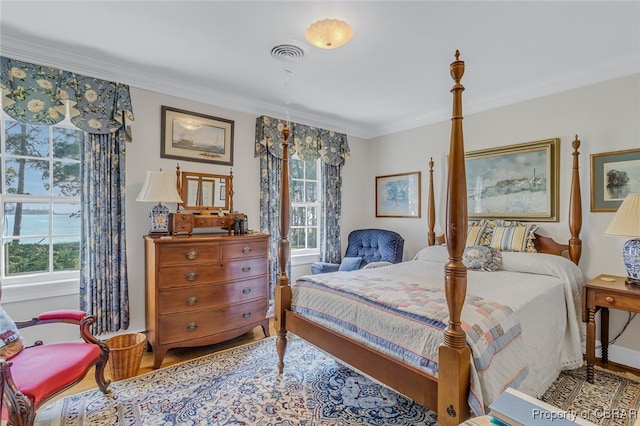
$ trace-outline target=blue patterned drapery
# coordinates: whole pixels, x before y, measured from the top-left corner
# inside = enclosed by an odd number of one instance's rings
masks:
[[[1,57],[0,88],[2,92],[2,109],[15,120],[28,124],[49,125],[59,123],[64,119],[68,103],[72,123],[88,133],[83,147],[82,178],[82,236],[80,286],[80,308],[98,317],[93,329],[97,335],[129,328],[129,310],[125,234],[125,151],[124,142],[127,137],[125,119],[133,121],[133,114],[128,86],[81,75],[51,67]]]
[[[322,190],[324,194],[322,210],[323,225],[321,229],[320,241],[321,259],[327,262],[339,262],[341,255],[340,238],[327,238],[327,235],[340,235],[342,167],[350,152],[346,135],[297,123],[290,123],[289,150],[290,156],[297,152],[300,159],[307,160],[322,158]],[[280,182],[282,162],[282,129],[287,121],[266,116],[261,116],[256,119],[256,139],[254,156],[260,158],[260,231],[271,235],[269,272],[271,296],[279,274],[278,255],[279,228],[280,218],[279,206]]]

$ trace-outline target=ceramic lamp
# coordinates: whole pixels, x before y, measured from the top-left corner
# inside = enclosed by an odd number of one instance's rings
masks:
[[[621,204],[605,232],[606,235],[623,236],[636,237],[627,241],[623,246],[623,261],[627,270],[627,275],[626,284],[635,285],[640,285],[640,193],[628,195]]]
[[[183,201],[177,191],[175,176],[170,173],[159,171],[147,171],[145,181],[141,190],[135,201],[152,202],[159,202],[151,210],[148,215],[151,222],[150,236],[160,236],[169,234],[169,217],[170,213],[169,208],[161,204],[164,202],[171,202],[182,203]]]

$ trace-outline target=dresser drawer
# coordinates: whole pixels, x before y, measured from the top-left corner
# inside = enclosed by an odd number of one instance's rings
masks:
[[[175,244],[163,246],[160,248],[159,255],[159,265],[166,265],[190,263],[194,263],[216,261],[220,260],[220,244],[207,244],[197,243],[195,244]]]
[[[267,255],[268,247],[267,239],[262,241],[248,241],[233,243],[227,243],[222,246],[222,258],[226,260],[232,260],[253,257],[262,257]]]
[[[177,288],[161,291],[159,295],[159,315],[181,312],[187,312],[200,309],[240,303],[255,299],[263,298],[267,296],[267,280],[263,277],[230,283],[212,284],[208,284],[186,288]]]
[[[224,263],[225,267],[222,269],[217,277],[220,281],[243,280],[248,278],[265,275],[267,272],[267,259],[263,258],[250,258],[250,259],[230,261]]]
[[[191,312],[160,316],[159,321],[159,344],[164,344],[200,338],[238,328],[263,320],[266,314],[267,306],[267,299],[265,298],[242,304],[224,307],[217,309],[209,309]]]
[[[191,265],[165,266],[160,268],[157,279],[159,289],[163,289],[167,288],[191,286],[215,282],[219,282],[224,280],[226,265],[220,261],[213,263],[195,263]]]
[[[229,217],[221,217],[213,215],[197,215],[194,219],[194,226],[199,228],[222,227],[226,227],[233,226],[233,219]]]
[[[607,294],[596,292],[595,298],[597,306],[601,306],[615,309],[619,309],[628,310],[634,312],[638,310],[638,297],[612,294],[609,292],[605,293]]]

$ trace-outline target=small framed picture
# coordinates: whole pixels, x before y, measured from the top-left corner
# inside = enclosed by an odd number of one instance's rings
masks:
[[[162,106],[161,111],[161,157],[233,166],[233,151],[234,121],[193,112]]]
[[[381,176],[376,177],[376,217],[396,217],[421,218],[421,172],[410,173]]]
[[[627,150],[608,152],[591,155],[591,212],[615,212],[626,196],[632,193],[640,193],[640,148]]]

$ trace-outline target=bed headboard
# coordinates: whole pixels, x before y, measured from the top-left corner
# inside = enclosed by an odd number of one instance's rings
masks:
[[[536,233],[534,243],[537,252],[558,255],[562,255],[567,251],[570,259],[577,265],[580,259],[582,250],[582,242],[579,236],[582,225],[582,209],[581,190],[579,172],[579,149],[581,142],[576,135],[572,145],[572,173],[569,206],[569,225],[570,237],[567,244],[559,243],[553,239]],[[429,189],[428,226],[427,241],[429,245],[444,244],[445,240],[444,235],[436,236],[434,231],[435,227],[435,202],[433,176],[433,171],[434,163],[432,157],[429,162]]]

